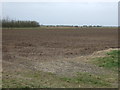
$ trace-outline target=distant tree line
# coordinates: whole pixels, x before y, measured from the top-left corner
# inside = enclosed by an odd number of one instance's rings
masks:
[[[97,25],[92,25],[94,26],[90,25],[85,25],[81,26],[75,25],[39,25],[39,23],[35,21],[28,21],[16,20],[12,20],[8,18],[7,18],[0,20],[0,24],[2,20],[2,27],[8,28],[12,28],[17,27],[15,28],[28,27],[37,27],[41,26],[52,27],[101,27],[103,26]]]
[[[103,27],[99,25],[85,25],[81,26],[75,25],[76,26],[72,25],[42,25],[40,26],[52,27]]]
[[[3,19],[2,20],[2,27],[10,28],[17,27],[17,28],[24,27],[39,27],[40,26],[38,22],[34,21],[27,21],[17,20]]]
[[[80,26],[68,25],[44,25],[42,26],[51,27],[78,27]]]
[[[94,26],[90,25],[84,25],[81,27],[103,27],[99,25],[92,25]]]

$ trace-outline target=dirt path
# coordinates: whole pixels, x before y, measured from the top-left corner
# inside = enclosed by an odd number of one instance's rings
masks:
[[[94,52],[93,54],[89,55],[82,56],[71,58],[62,58],[50,60],[43,61],[39,60],[34,60],[34,58],[26,57],[28,58],[19,56],[16,52],[9,52],[4,55],[8,55],[3,57],[8,58],[14,58],[14,61],[13,59],[9,59],[5,61],[4,59],[3,63],[4,67],[2,68],[7,68],[9,71],[11,67],[11,71],[13,69],[17,70],[17,68],[19,69],[21,67],[33,70],[41,71],[46,72],[50,72],[58,75],[67,76],[72,76],[76,75],[77,72],[86,72],[92,74],[96,74],[94,75],[99,74],[99,75],[103,74],[108,75],[115,72],[112,72],[114,71],[108,70],[103,69],[105,68],[99,67],[89,62],[93,58],[102,57],[106,56],[106,53],[111,51],[112,50],[116,50],[118,49],[114,49],[110,48],[110,49]],[[10,65],[10,68],[8,67],[9,65],[5,65],[5,63],[10,63],[15,65]]]
[[[112,50],[117,50],[115,49],[109,49],[107,50],[106,50],[95,52],[91,55],[84,56],[73,58],[66,58],[59,60],[55,60],[44,62],[35,62],[34,65],[35,65],[34,68],[41,71],[55,73],[53,74],[68,76],[72,76],[76,75],[76,72],[87,72],[93,74],[106,74],[104,75],[108,74],[109,75],[111,73],[115,73],[109,70],[106,70],[97,66],[93,64],[90,64],[89,61],[93,58],[99,57],[103,57],[107,54],[106,53]]]

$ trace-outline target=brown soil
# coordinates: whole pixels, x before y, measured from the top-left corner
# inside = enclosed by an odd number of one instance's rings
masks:
[[[20,69],[24,69],[25,68],[33,70],[38,70],[46,72],[50,72],[54,73],[58,75],[72,76],[77,72],[88,72],[94,74],[99,74],[103,73],[110,74],[111,72],[104,70],[103,69],[89,63],[88,64],[88,60],[92,57],[96,57],[106,55],[102,53],[99,53],[95,54],[95,52],[112,48],[117,48],[118,46],[118,32],[117,28],[41,28],[39,29],[24,29],[26,30],[21,29],[15,30],[17,29],[10,29],[12,30],[7,29],[3,30],[3,47],[3,71],[16,71]]]

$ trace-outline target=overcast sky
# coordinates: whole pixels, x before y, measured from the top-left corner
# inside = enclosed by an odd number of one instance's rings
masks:
[[[3,17],[7,17],[7,16],[13,19],[22,20],[33,20],[37,21],[41,24],[48,25],[54,25],[58,24],[67,25],[95,25],[112,26],[117,26],[118,24],[118,3],[116,2],[10,2],[6,2],[4,3],[3,4]]]

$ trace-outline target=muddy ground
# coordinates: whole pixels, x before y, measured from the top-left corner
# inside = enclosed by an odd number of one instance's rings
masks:
[[[110,48],[118,48],[118,32],[117,28],[66,28],[60,28],[62,27],[57,28],[53,28],[41,27],[42,28],[32,29],[3,29],[2,35],[3,34],[2,40],[3,44],[2,46],[3,48],[2,54],[3,52],[3,60],[2,64],[3,68],[3,72],[15,72],[29,69],[35,71],[51,72],[57,75],[70,76],[74,76],[76,72],[88,72],[94,74],[98,74],[105,73],[109,75],[113,71],[108,71],[104,70],[101,68],[94,65],[92,65],[86,62],[95,52],[103,50],[106,50]],[[95,55],[99,56],[99,54],[95,54]],[[4,80],[4,75],[3,78]]]

